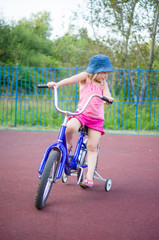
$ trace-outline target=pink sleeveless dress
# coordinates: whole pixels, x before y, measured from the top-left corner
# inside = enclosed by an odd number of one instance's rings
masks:
[[[84,112],[78,116],[73,116],[76,118],[81,122],[82,126],[84,126],[84,125],[97,131],[100,131],[102,135],[105,133],[103,129],[104,113],[104,101],[97,97],[93,97],[90,102],[87,106]],[[103,85],[97,86],[93,84],[91,80],[88,79],[85,85],[80,91],[80,98],[76,112],[78,112],[81,110],[88,99],[92,94],[98,94],[102,96],[103,94]]]
[[[80,99],[78,104],[78,108],[77,111],[79,112],[83,107],[86,102],[90,96],[94,94],[98,94],[102,96],[103,94],[103,85],[97,86],[92,83],[92,81],[88,80],[84,87],[80,90]],[[98,97],[93,97],[87,107],[83,113],[85,115],[91,118],[100,119],[104,120],[104,101],[102,100]]]

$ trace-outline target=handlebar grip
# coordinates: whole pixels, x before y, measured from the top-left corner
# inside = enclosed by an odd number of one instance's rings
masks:
[[[48,88],[47,84],[38,84],[38,86],[36,87],[41,88]]]
[[[106,101],[108,103],[112,104],[113,102],[112,100],[112,102],[108,100],[110,99],[106,98],[108,97],[102,96],[102,100]]]

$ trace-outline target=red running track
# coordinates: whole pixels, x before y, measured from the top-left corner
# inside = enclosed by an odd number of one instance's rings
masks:
[[[98,171],[104,178],[111,177],[113,181],[111,192],[105,192],[103,182],[96,180],[94,188],[85,190],[76,185],[76,177],[70,177],[65,185],[60,181],[56,184],[53,187],[45,208],[41,212],[34,207],[34,201],[39,180],[38,177],[38,170],[44,150],[51,143],[55,141],[58,133],[44,132],[10,131],[0,131],[0,167],[1,171],[0,178],[0,240],[7,240],[76,240],[82,239],[87,240],[159,240],[159,137],[151,136],[109,135],[104,135],[102,138],[99,160]]]

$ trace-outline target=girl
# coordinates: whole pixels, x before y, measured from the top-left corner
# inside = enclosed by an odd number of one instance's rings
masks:
[[[71,117],[67,124],[66,134],[66,138],[68,149],[71,149],[72,145],[73,134],[78,131],[80,127],[84,125],[88,127],[88,132],[87,155],[88,169],[86,179],[85,177],[84,181],[79,185],[84,188],[93,187],[94,181],[93,182],[94,173],[96,165],[97,157],[97,147],[99,143],[101,137],[104,133],[103,127],[104,115],[104,103],[109,104],[97,97],[94,97],[88,105],[84,112],[80,116]],[[80,91],[80,99],[78,105],[78,109],[75,111],[79,112],[89,97],[93,94],[97,94],[102,95],[108,98],[111,103],[114,99],[111,96],[108,86],[105,80],[107,79],[108,73],[114,70],[108,57],[104,55],[99,54],[94,56],[90,58],[88,67],[85,71],[78,74],[62,80],[58,83],[52,82],[48,82],[47,85],[49,88],[53,88],[53,86],[59,87],[77,83],[79,83]]]

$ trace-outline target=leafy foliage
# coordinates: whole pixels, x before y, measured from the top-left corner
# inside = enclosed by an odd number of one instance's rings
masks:
[[[134,69],[138,66],[142,69],[159,69],[159,64],[158,53],[159,49],[158,40],[158,25],[154,24],[158,13],[159,5],[158,1],[154,0],[149,1],[143,0],[136,0],[132,1],[126,0],[118,1],[102,0],[85,0],[85,9],[87,6],[87,11],[77,12],[69,27],[68,31],[62,36],[55,39],[51,40],[52,31],[50,13],[44,11],[33,15],[28,19],[24,18],[17,22],[6,23],[4,19],[0,18],[0,65],[5,66],[14,66],[18,63],[19,66],[41,67],[74,67],[77,65],[82,68],[87,67],[88,59],[95,54],[104,54],[110,57],[111,62],[115,68],[121,68]],[[87,24],[82,28],[78,27],[79,15],[85,13],[81,15]],[[89,30],[87,26],[93,30],[93,37],[89,35]]]

